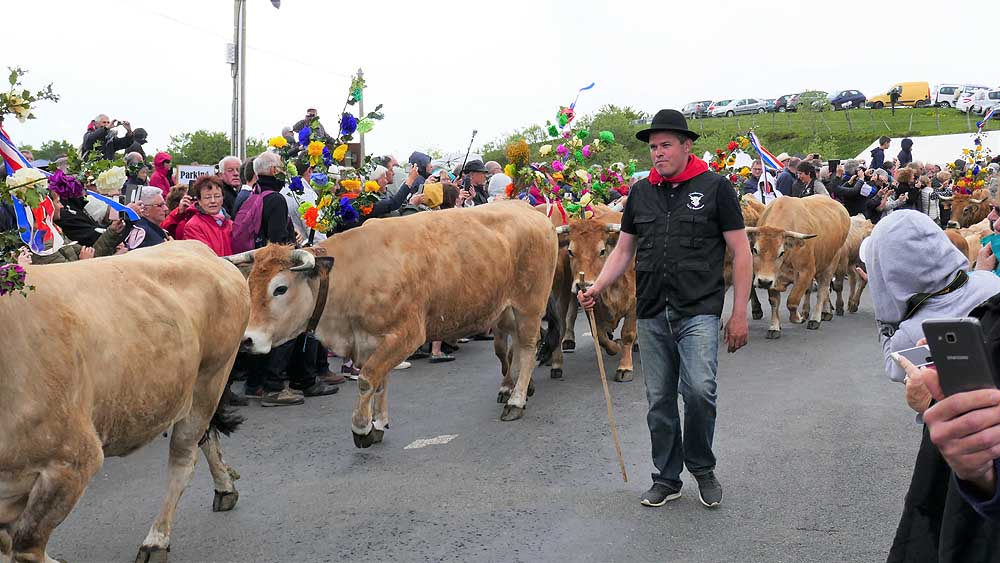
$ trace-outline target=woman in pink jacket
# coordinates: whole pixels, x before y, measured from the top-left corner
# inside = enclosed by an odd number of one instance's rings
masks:
[[[172,176],[171,172],[172,158],[167,152],[158,152],[154,158],[154,172],[149,181],[150,186],[159,187],[163,192],[163,196],[166,200],[172,186]]]
[[[191,187],[191,196],[195,201],[195,212],[184,226],[182,237],[187,240],[198,240],[206,244],[219,256],[228,256],[233,254],[231,240],[233,223],[225,214],[223,210],[223,194],[221,180],[215,175],[206,175],[198,178]]]

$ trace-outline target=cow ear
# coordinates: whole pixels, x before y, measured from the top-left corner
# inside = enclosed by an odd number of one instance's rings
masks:
[[[329,275],[334,265],[334,257],[330,256],[318,256],[315,258],[316,262],[316,267],[312,270],[310,275],[313,277],[323,274],[324,275]]]

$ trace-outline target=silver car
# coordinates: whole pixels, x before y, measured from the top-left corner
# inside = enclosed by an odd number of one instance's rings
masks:
[[[737,115],[744,115],[756,113],[762,114],[767,112],[767,105],[765,101],[748,97],[747,99],[734,99],[728,104],[721,106],[717,104],[710,114],[714,117],[724,116],[729,117]]]

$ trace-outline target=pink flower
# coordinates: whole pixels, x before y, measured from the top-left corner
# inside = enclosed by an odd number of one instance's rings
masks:
[[[591,157],[591,152],[590,145],[585,145],[582,149],[582,153],[586,159]]]
[[[557,172],[562,172],[565,168],[562,162],[558,160],[556,160],[552,162],[552,169]]]
[[[556,150],[557,154],[561,157],[565,157],[568,154],[569,150],[564,144],[560,144],[557,148]]]

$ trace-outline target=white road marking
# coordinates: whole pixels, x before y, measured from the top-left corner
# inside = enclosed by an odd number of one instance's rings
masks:
[[[415,441],[404,447],[404,450],[413,449],[417,449],[433,445],[442,445],[448,443],[459,435],[441,435],[434,438],[422,439],[415,440]]]

